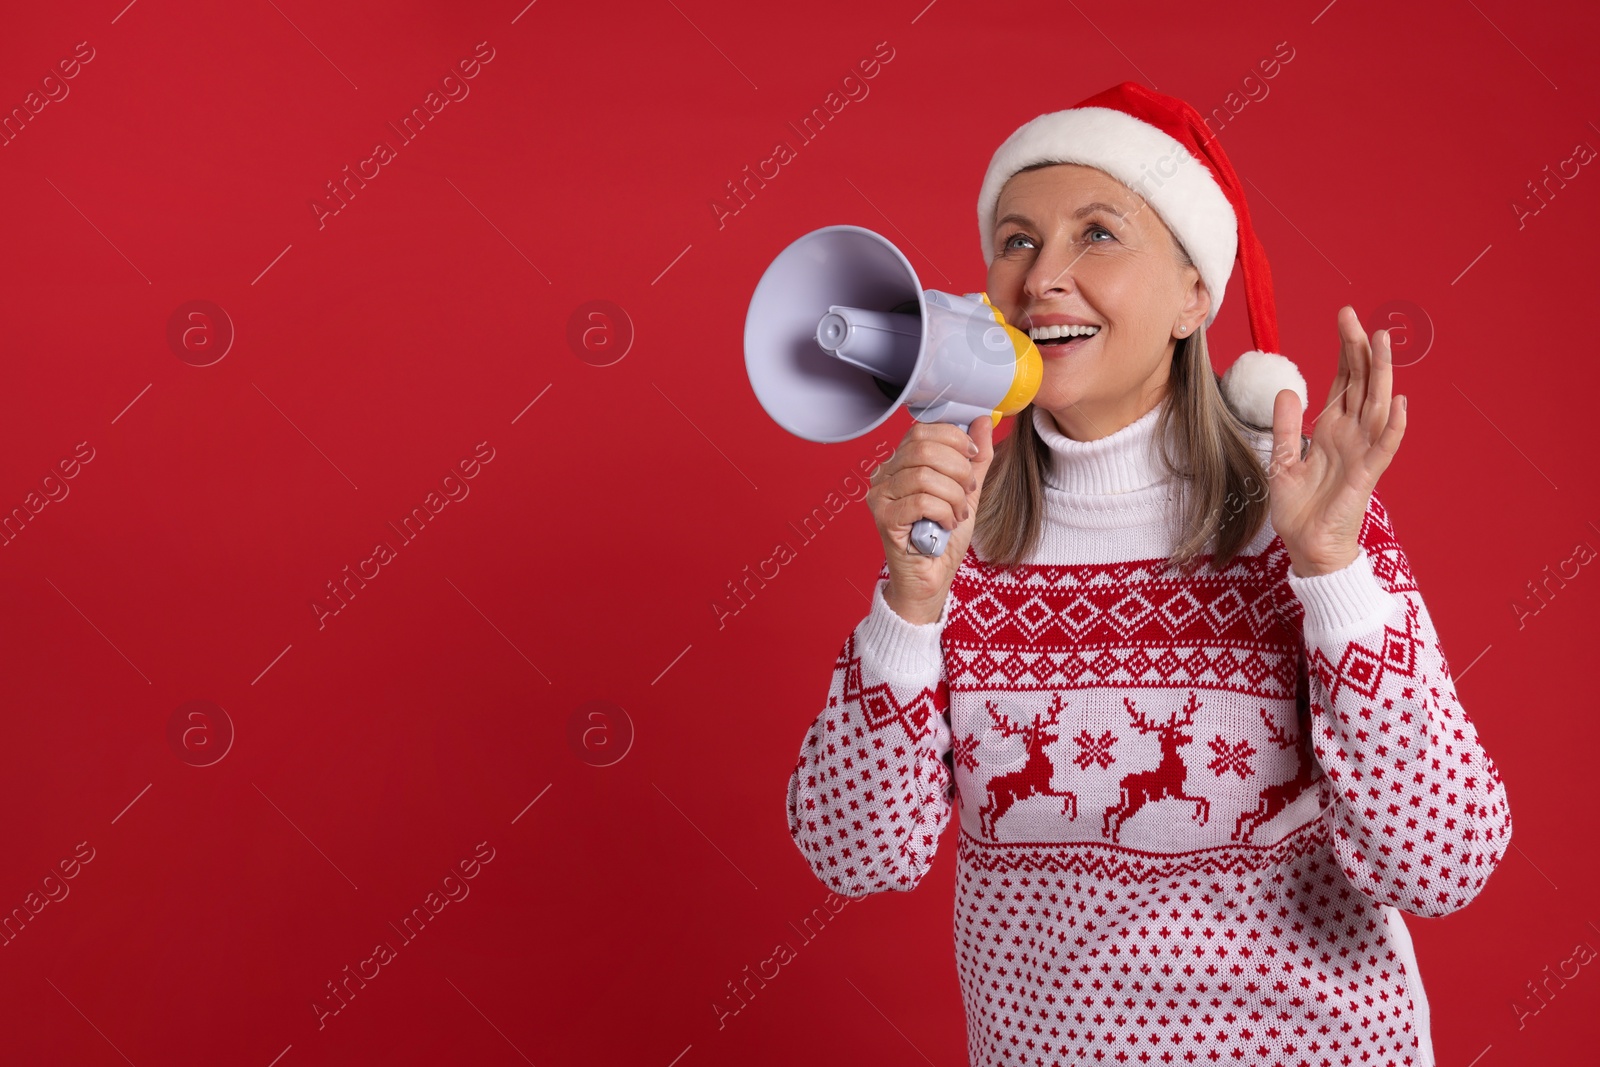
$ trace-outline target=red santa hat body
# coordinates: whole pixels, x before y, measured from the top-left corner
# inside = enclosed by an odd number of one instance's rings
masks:
[[[1270,428],[1275,395],[1283,388],[1294,389],[1304,410],[1308,400],[1305,380],[1292,362],[1279,353],[1275,306],[1269,263],[1252,227],[1242,187],[1220,144],[1211,136],[1198,112],[1184,101],[1152,91],[1136,83],[1127,82],[1090,97],[1073,108],[1041,115],[1016,130],[994,153],[982,185],[977,209],[985,262],[993,259],[994,218],[1001,188],[1016,172],[1036,163],[1073,163],[1099,168],[1144,198],[1178,239],[1202,276],[1212,300],[1206,326],[1217,316],[1235,260],[1240,268],[1254,349],[1238,357],[1223,374],[1221,386],[1227,403],[1247,424]]]

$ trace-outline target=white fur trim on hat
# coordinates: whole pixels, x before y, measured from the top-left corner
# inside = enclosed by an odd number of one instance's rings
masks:
[[[1292,389],[1298,396],[1303,412],[1308,402],[1308,394],[1305,380],[1293,362],[1281,354],[1250,350],[1239,356],[1222,375],[1220,387],[1226,402],[1238,417],[1252,426],[1270,428],[1273,423],[1273,410],[1276,396],[1282,389]]]
[[[1016,130],[994,153],[981,188],[978,211],[984,262],[993,261],[994,221],[1000,191],[1009,178],[1026,166],[1041,162],[1082,164],[1100,169],[1145,198],[1173,232],[1196,265],[1212,299],[1206,322],[1210,326],[1220,309],[1237,250],[1237,220],[1231,204],[1205,164],[1167,133],[1126,113],[1111,108],[1081,107],[1041,115]]]

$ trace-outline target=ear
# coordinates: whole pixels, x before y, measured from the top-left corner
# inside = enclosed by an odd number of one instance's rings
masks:
[[[1188,328],[1181,336],[1191,336],[1204,325],[1211,309],[1212,303],[1211,295],[1197,268],[1185,267],[1184,273],[1187,284],[1184,294],[1184,300],[1173,328],[1181,325]]]

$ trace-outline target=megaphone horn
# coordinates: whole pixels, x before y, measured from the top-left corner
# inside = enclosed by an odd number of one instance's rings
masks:
[[[745,324],[745,360],[752,387],[763,408],[783,429],[808,440],[827,444],[857,438],[881,424],[903,404],[917,421],[954,423],[966,432],[974,419],[989,414],[996,422],[1021,410],[1034,399],[1042,379],[1042,358],[1028,335],[1010,325],[982,292],[959,295],[923,288],[907,258],[885,237],[860,226],[836,225],[815,230],[790,243],[767,268],[754,290]],[[914,550],[929,556],[943,556],[950,532],[926,517],[915,522],[909,539]]]

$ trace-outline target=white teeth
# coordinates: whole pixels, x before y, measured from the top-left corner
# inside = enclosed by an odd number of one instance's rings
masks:
[[[1091,336],[1098,332],[1099,326],[1059,325],[1032,328],[1028,331],[1030,339],[1036,341],[1066,337],[1085,336]]]

